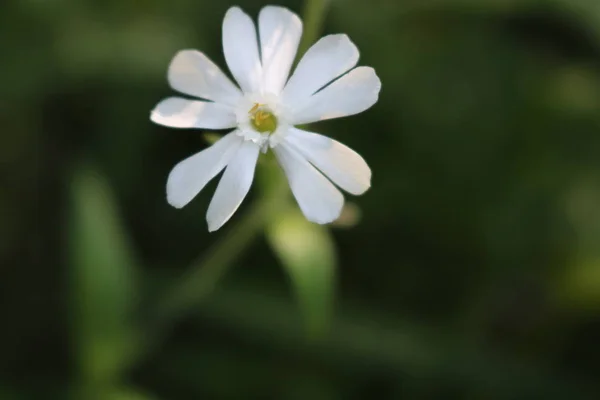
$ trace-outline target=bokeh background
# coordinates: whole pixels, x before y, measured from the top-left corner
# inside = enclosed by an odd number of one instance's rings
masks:
[[[208,145],[202,132],[173,130],[150,124],[149,112],[159,100],[173,93],[166,83],[166,67],[177,50],[199,48],[224,68],[219,29],[227,7],[237,4],[256,17],[262,1],[133,0],[8,0],[0,9],[0,399],[371,399],[600,399],[600,2],[592,0],[335,0],[324,21],[323,33],[348,33],[361,51],[361,64],[375,67],[384,85],[378,104],[359,116],[321,123],[312,129],[340,140],[364,156],[374,171],[372,190],[351,201],[342,221],[324,230],[281,215],[266,231],[252,234],[247,247],[235,245],[218,256],[228,258],[226,272],[212,283],[191,275],[213,263],[193,261],[235,236],[229,234],[260,199],[255,187],[241,209],[221,231],[209,235],[204,218],[214,182],[188,207],[178,211],[166,204],[163,186],[173,164]],[[165,298],[178,295],[180,282],[187,282],[185,306],[165,311],[156,323],[152,314]],[[302,1],[283,1],[279,2],[301,14]]]

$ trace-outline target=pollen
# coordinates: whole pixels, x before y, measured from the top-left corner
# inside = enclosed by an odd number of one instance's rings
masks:
[[[271,110],[267,108],[263,104],[255,103],[253,107],[248,111],[251,124],[255,130],[261,133],[271,133],[275,131],[277,127],[277,119]]]

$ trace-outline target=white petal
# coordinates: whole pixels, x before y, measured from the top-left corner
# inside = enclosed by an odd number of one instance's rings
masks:
[[[261,50],[263,70],[263,89],[267,92],[279,94],[287,81],[292,64],[295,58],[302,33],[302,23],[299,17],[284,7],[270,6],[266,6],[261,11],[259,15],[259,29],[261,45]]]
[[[323,224],[331,222],[338,218],[343,207],[344,199],[340,191],[326,178],[295,150],[284,142],[277,146],[273,149],[281,166],[287,177],[291,189],[298,204],[305,216],[308,220],[316,223]]]
[[[292,127],[289,133],[284,140],[301,153],[304,157],[324,174],[333,182],[344,190],[352,194],[358,195],[362,194],[370,187],[371,175],[371,171],[364,159],[358,154],[346,146],[328,137],[322,135],[301,130]]]
[[[244,92],[251,93],[259,91],[262,77],[262,69],[260,61],[257,40],[257,36],[255,26],[250,17],[237,7],[232,7],[227,12],[225,16],[222,29],[223,33],[223,48],[226,61],[232,74]]]
[[[176,165],[170,173],[167,182],[167,199],[170,204],[177,208],[181,208],[190,202],[204,187],[213,178],[228,164],[244,140],[234,132],[226,135],[210,147],[182,161]]]
[[[158,124],[174,128],[193,128],[216,129],[223,129],[235,127],[237,124],[236,116],[232,108],[216,103],[184,99],[184,98],[171,97],[161,101],[151,112],[151,120]]]
[[[300,105],[309,97],[327,84],[356,66],[359,58],[359,52],[357,48],[350,40],[347,35],[341,34],[336,34],[323,37],[307,51],[299,63],[283,92],[284,102],[292,109]]]
[[[291,124],[303,124],[323,120],[342,117],[357,114],[364,111],[377,102],[381,87],[381,83],[373,68],[367,67],[358,67],[334,82],[319,92],[312,96],[304,106],[294,110],[291,120]]]
[[[168,74],[168,81],[173,89],[185,94],[198,97],[225,104],[235,106],[242,95],[240,91],[222,71],[209,59],[201,52],[194,50],[182,50],[175,55],[169,67]]]
[[[250,189],[254,177],[254,173],[259,153],[260,147],[250,141],[245,141],[239,148],[228,165],[221,179],[207,211],[207,219],[209,231],[215,231],[228,221],[238,208]]]

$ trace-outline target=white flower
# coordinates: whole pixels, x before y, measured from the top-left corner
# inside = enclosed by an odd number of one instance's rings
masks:
[[[282,7],[268,6],[261,10],[258,21],[258,36],[252,19],[237,7],[229,8],[223,23],[223,48],[226,61],[240,88],[236,87],[219,68],[202,53],[194,50],[183,50],[176,54],[168,69],[168,80],[173,90],[206,100],[191,100],[179,97],[170,97],[160,102],[151,113],[152,122],[174,128],[235,129],[210,147],[180,162],[170,173],[167,184],[167,200],[174,207],[181,208],[190,202],[210,180],[225,169],[207,212],[207,221],[210,232],[219,229],[235,212],[250,189],[259,153],[272,149],[285,173],[294,196],[307,219],[322,224],[334,221],[340,214],[345,199],[334,184],[353,195],[360,195],[370,187],[371,171],[362,157],[341,143],[321,135],[297,129],[296,125],[356,114],[368,109],[377,101],[381,83],[372,67],[356,67],[360,52],[345,34],[325,36],[308,50],[288,80],[302,32],[302,23],[296,14]]]

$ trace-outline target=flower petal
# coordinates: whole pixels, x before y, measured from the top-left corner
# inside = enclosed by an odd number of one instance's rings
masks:
[[[363,158],[354,151],[341,143],[323,135],[292,128],[284,140],[288,143],[339,187],[348,192],[355,195],[363,194],[370,187],[371,175],[371,170]]]
[[[182,50],[177,53],[170,64],[168,72],[168,81],[173,89],[185,94],[202,98],[224,104],[235,106],[242,95],[240,91],[222,71],[207,57],[203,53],[196,50]]]
[[[341,212],[343,206],[344,200],[343,196],[337,188],[303,157],[295,150],[284,142],[273,148],[279,162],[287,177],[291,189],[298,204],[305,216],[308,220],[316,223],[323,224],[331,222],[338,218]]]
[[[232,108],[216,103],[191,100],[175,97],[171,97],[161,101],[152,111],[150,119],[157,124],[175,128],[192,128],[215,129],[223,129],[235,127],[237,124],[236,116]]]
[[[243,142],[243,140],[235,131],[226,135],[210,147],[182,161],[176,165],[170,173],[167,182],[167,200],[173,207],[182,208],[187,204],[203,189],[205,185],[219,173],[230,161]]]
[[[248,93],[257,92],[260,88],[262,77],[262,68],[260,60],[255,26],[251,18],[238,7],[232,7],[227,12],[225,16],[222,29],[223,37],[223,48],[226,61],[232,74],[244,92]]]
[[[263,89],[269,93],[280,94],[288,78],[291,67],[296,55],[302,32],[302,23],[299,17],[289,10],[283,7],[271,6],[266,6],[261,11],[259,15],[259,26],[263,72]]]
[[[241,145],[228,165],[221,179],[207,211],[207,219],[209,231],[215,231],[228,221],[238,208],[250,189],[253,179],[260,148],[259,146],[250,141],[244,141]]]
[[[373,68],[367,67],[358,67],[334,82],[309,98],[309,101],[303,106],[295,110],[291,120],[292,125],[303,124],[323,120],[337,118],[357,114],[364,111],[377,102],[381,87],[381,83]]]
[[[359,52],[357,48],[345,34],[337,34],[323,37],[306,52],[292,75],[283,92],[283,98],[285,103],[292,109],[303,104],[305,100],[327,84],[356,66],[359,58]]]

